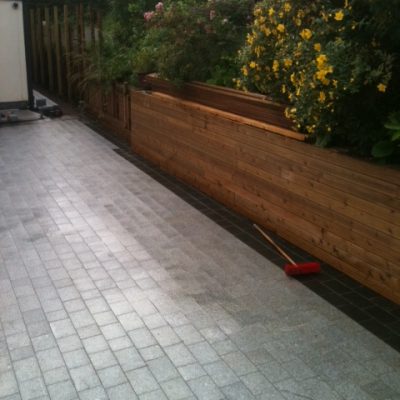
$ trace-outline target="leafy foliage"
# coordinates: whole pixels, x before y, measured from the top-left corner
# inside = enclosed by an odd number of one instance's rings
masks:
[[[149,10],[145,15],[147,23],[145,34],[138,47],[138,53],[135,62],[135,68],[140,71],[156,71],[163,77],[178,84],[190,80],[210,80],[230,85],[237,72],[233,67],[236,53],[242,42],[252,4],[252,0],[214,0],[210,1],[188,0],[169,0],[158,4],[155,10]]]
[[[288,104],[286,111],[288,117],[292,119],[296,128],[315,138],[318,144],[324,146],[331,144],[349,147],[360,154],[369,155],[373,146],[386,134],[383,124],[384,119],[398,104],[400,70],[398,56],[400,52],[398,19],[400,2],[396,0],[381,2],[373,0],[317,0],[306,3],[284,0],[264,0],[256,5],[254,12],[255,19],[246,43],[240,54],[243,64],[241,77],[237,82],[239,87],[267,94]]]
[[[375,144],[372,149],[372,155],[376,158],[383,160],[395,161],[400,159],[400,112],[392,114],[389,118],[388,122],[384,125],[387,130],[387,138],[384,140],[382,140]]]

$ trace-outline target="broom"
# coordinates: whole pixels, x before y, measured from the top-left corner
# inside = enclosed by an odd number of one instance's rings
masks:
[[[284,269],[285,273],[289,276],[306,275],[320,272],[320,263],[316,262],[294,263],[296,262],[281,248],[273,241],[271,237],[264,232],[257,224],[253,224],[254,228],[258,230],[261,234],[269,243],[275,247],[275,249],[291,264],[285,264]]]

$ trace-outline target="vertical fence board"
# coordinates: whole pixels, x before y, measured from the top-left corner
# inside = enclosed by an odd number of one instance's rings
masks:
[[[99,49],[101,49],[103,45],[103,41],[102,24],[102,17],[100,11],[97,11],[97,21],[96,21],[98,33],[98,45]]]
[[[38,82],[39,78],[38,51],[38,42],[36,36],[36,35],[35,12],[33,8],[29,10],[30,22],[30,32],[31,40],[32,60],[32,64],[33,78],[35,82]]]
[[[89,13],[89,17],[90,35],[90,44],[92,51],[95,49],[95,45],[96,39],[95,32],[94,13],[93,8],[90,4],[88,11]]]
[[[44,49],[43,30],[42,11],[40,7],[39,6],[36,10],[36,25],[37,33],[36,38],[37,36],[38,50],[39,57],[40,75],[40,82],[43,86],[45,83],[45,72]]]
[[[54,90],[54,76],[53,67],[52,46],[51,27],[50,12],[49,7],[45,7],[45,26],[46,48],[47,59],[48,71],[48,84],[50,91]]]
[[[63,21],[64,23],[64,36],[63,38],[64,42],[65,64],[66,77],[67,87],[67,96],[70,101],[72,98],[71,74],[71,46],[70,35],[69,12],[69,5],[64,5]]]
[[[62,96],[63,94],[62,70],[61,61],[61,53],[60,34],[59,17],[58,6],[53,6],[54,24],[54,34],[53,32],[54,38],[55,48],[56,64],[57,90],[59,95]]]

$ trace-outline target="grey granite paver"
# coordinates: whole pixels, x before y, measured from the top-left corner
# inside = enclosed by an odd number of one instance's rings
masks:
[[[391,400],[400,398],[400,355],[370,333],[294,280],[289,280],[276,267],[138,168],[113,152],[114,146],[74,118],[69,118],[0,128],[0,399],[100,400],[225,399],[289,400],[301,398],[315,400]]]
[[[180,400],[185,399],[190,396],[192,395],[192,393],[190,389],[187,385],[182,378],[179,378],[164,382],[161,385],[169,400]]]
[[[128,378],[135,392],[140,395],[144,393],[153,391],[158,389],[159,387],[158,383],[154,378],[150,371],[146,366],[142,368],[136,369],[127,373]]]
[[[175,378],[179,376],[178,371],[172,363],[167,357],[161,357],[156,359],[152,360],[147,363],[151,371],[158,381],[161,382]]]
[[[109,367],[100,370],[99,369],[98,374],[102,383],[104,387],[108,388],[110,387],[119,385],[126,382],[127,380],[126,376],[125,375],[120,366],[116,365]]]
[[[75,368],[71,369],[70,372],[72,378],[75,386],[78,391],[82,391],[87,389],[97,387],[100,383],[98,377],[94,369],[91,365],[85,365]]]
[[[138,399],[130,384],[128,383],[123,383],[125,384],[118,385],[108,389],[107,392],[109,399],[110,400],[134,400]]]
[[[95,353],[90,354],[90,359],[92,363],[96,370],[102,369],[105,368],[116,365],[117,364],[117,360],[113,353],[109,350],[108,349],[103,351]]]
[[[239,379],[231,369],[222,361],[218,361],[210,364],[204,365],[204,369],[213,380],[216,384],[216,385],[220,387],[230,385],[234,383],[239,381]]]
[[[188,381],[190,387],[199,400],[219,400],[224,398],[224,396],[214,383],[209,376],[201,376],[203,377],[196,378],[192,380]]]

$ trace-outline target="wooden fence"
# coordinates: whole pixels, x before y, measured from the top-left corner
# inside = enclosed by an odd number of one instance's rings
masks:
[[[70,100],[81,97],[82,82],[85,78],[86,70],[85,60],[87,51],[94,51],[102,45],[102,23],[101,12],[86,4],[80,3],[73,5],[69,4],[53,6],[39,3],[29,3],[29,30],[31,53],[31,70],[34,83]]]

